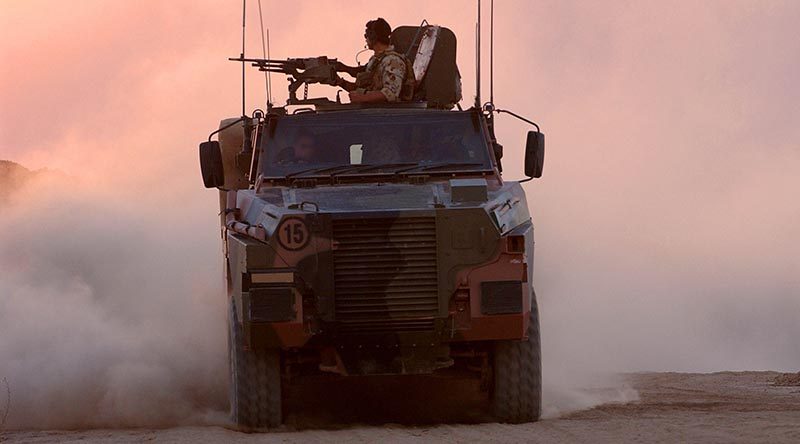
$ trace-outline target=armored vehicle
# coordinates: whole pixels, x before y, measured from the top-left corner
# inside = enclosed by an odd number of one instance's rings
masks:
[[[459,93],[454,37],[424,46],[436,48],[425,75],[447,81],[427,82],[426,91],[436,101],[360,106],[290,96],[289,105],[221,122],[218,139],[200,144],[202,174],[206,187],[218,187],[229,307],[230,397],[233,420],[244,429],[270,428],[282,423],[282,388],[287,380],[325,371],[343,378],[365,375],[473,374],[487,393],[499,421],[526,422],[539,419],[541,400],[539,320],[533,282],[534,231],[524,192],[519,182],[504,180],[501,174],[501,148],[494,136],[493,106],[450,110]],[[541,177],[545,139],[538,130],[528,133],[524,170],[529,177]],[[418,27],[402,27],[395,31],[407,47],[420,48]],[[252,60],[260,69],[276,65],[268,60]],[[292,59],[286,63],[303,70],[303,60]],[[332,64],[317,62],[304,65],[311,69]],[[450,32],[441,27],[439,37]]]

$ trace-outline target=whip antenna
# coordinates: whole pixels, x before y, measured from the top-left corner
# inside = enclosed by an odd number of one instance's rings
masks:
[[[242,121],[243,137],[242,150],[237,157],[236,162],[237,166],[244,171],[247,166],[246,160],[243,161],[252,150],[251,134],[252,128],[251,122],[246,113],[246,77],[245,73],[246,63],[245,55],[246,25],[246,0],[243,0],[242,31],[242,51],[240,57],[242,65],[242,116],[240,120]],[[243,156],[240,160],[239,156]]]
[[[273,101],[271,90],[271,71],[267,71],[267,79],[268,91],[269,105],[271,105]],[[267,59],[271,59],[270,46],[270,42],[269,29],[267,29],[266,33],[267,55]]]
[[[262,11],[262,5],[261,0],[258,0],[258,9],[259,15],[261,36],[262,46],[262,58],[266,59],[267,57],[266,45],[265,36],[264,25]],[[265,98],[267,103],[268,109],[271,105],[270,92],[270,85],[269,72],[265,71],[264,73],[265,77]]]
[[[246,95],[245,84],[245,60],[244,62],[245,54],[245,38],[246,16],[246,0],[243,0],[242,32],[242,48],[240,56],[242,60],[242,116],[246,116],[245,93]]]
[[[482,1],[478,0],[477,4],[478,6],[477,14],[476,35],[476,87],[475,108],[480,108],[481,106],[480,91],[481,87],[480,76],[481,72],[480,65],[480,52],[481,46],[480,42],[481,22],[481,2]]]
[[[490,3],[490,98],[489,103],[494,104],[493,97],[493,17],[494,7],[493,9],[494,0],[491,0]]]

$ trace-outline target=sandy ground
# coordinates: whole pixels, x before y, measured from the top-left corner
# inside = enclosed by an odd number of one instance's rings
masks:
[[[293,411],[298,406],[289,404],[288,424],[283,430],[267,434],[243,434],[218,426],[146,429],[68,431],[11,431],[0,435],[0,440],[9,443],[51,443],[55,442],[106,443],[135,442],[194,443],[237,442],[270,443],[317,442],[321,443],[392,442],[523,442],[536,443],[631,442],[774,443],[800,443],[800,385],[781,386],[772,384],[780,374],[769,372],[724,372],[710,374],[649,373],[629,375],[625,377],[639,393],[639,401],[623,404],[607,404],[532,424],[510,425],[487,422],[485,407],[477,395],[472,397],[465,381],[462,388],[468,395],[452,404],[437,402],[437,383],[419,393],[408,393],[383,381],[367,383],[365,391],[359,391],[343,383],[323,397],[313,398],[316,388],[313,382],[293,391],[291,396],[314,406],[301,414]],[[401,401],[394,404],[386,402],[386,395]],[[442,420],[459,422],[445,425],[435,423]]]

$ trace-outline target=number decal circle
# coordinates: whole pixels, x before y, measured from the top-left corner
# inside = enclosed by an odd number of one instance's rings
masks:
[[[294,251],[300,250],[307,246],[310,240],[310,233],[306,224],[302,218],[295,217],[291,217],[284,220],[280,225],[277,232],[278,241],[281,247],[287,250]]]

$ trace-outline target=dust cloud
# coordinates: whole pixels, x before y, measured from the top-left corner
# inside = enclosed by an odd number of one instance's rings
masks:
[[[226,312],[215,193],[203,189],[198,175],[196,144],[219,117],[235,113],[236,101],[226,106],[210,97],[208,82],[224,72],[224,43],[211,42],[212,37],[199,22],[213,23],[216,6],[196,9],[156,1],[138,8],[131,3],[86,2],[72,5],[56,2],[8,2],[0,20],[3,28],[16,38],[5,39],[0,48],[5,57],[26,61],[23,70],[6,66],[0,73],[1,158],[13,160],[32,170],[48,168],[62,173],[41,172],[0,207],[0,375],[7,378],[13,395],[8,427],[53,428],[160,426],[218,421],[227,409]],[[191,42],[178,37],[191,34]]]
[[[701,4],[607,4],[583,7],[561,2],[544,2],[522,7],[497,37],[502,42],[533,13],[550,18],[540,22],[528,49],[537,66],[526,85],[529,93],[523,97],[513,94],[519,84],[501,82],[497,95],[511,100],[510,108],[534,107],[549,139],[544,179],[526,186],[537,232],[535,281],[541,305],[546,389],[565,388],[567,397],[598,374],[637,371],[799,370],[800,366],[800,231],[800,209],[799,90],[794,79],[800,76],[798,33],[793,23],[800,15],[797,2],[777,2],[761,6],[745,2],[709,2]],[[503,138],[513,140],[524,127],[502,119]],[[506,51],[496,64],[513,63],[514,52]]]
[[[226,407],[225,338],[225,304],[213,226],[192,223],[167,214],[129,209],[115,202],[124,195],[99,192],[64,174],[44,179],[40,174],[0,207],[0,270],[0,375],[7,377],[12,396],[8,427],[62,428],[111,427],[144,425],[159,426],[214,421]]]

